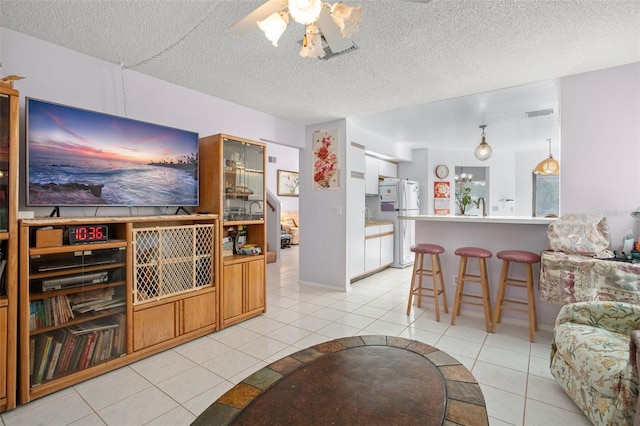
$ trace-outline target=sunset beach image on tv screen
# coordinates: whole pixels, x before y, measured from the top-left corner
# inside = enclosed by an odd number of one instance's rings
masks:
[[[198,133],[32,99],[27,99],[27,143],[28,191],[27,204],[31,206],[79,206],[83,205],[154,206],[194,206],[198,204],[197,164],[198,160]]]

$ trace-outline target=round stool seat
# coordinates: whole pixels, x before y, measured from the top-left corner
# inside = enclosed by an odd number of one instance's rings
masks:
[[[497,257],[500,259],[512,262],[531,264],[539,263],[541,259],[539,255],[535,253],[527,251],[513,250],[505,250],[497,253]]]
[[[410,247],[410,251],[415,253],[430,254],[439,254],[444,253],[445,249],[442,246],[434,244],[420,243],[422,244],[415,244]]]
[[[492,253],[488,250],[482,248],[474,247],[462,247],[455,250],[455,255],[462,256],[477,258],[492,258]]]

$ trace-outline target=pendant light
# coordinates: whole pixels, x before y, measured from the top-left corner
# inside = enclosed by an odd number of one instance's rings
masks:
[[[474,153],[475,157],[479,160],[484,161],[492,156],[492,149],[486,142],[486,138],[484,129],[488,126],[483,124],[478,127],[482,129],[482,135],[481,143],[475,148]]]
[[[558,161],[553,158],[551,151],[551,139],[547,139],[549,146],[549,157],[538,164],[534,170],[534,174],[551,175],[556,175],[560,173],[560,165]]]

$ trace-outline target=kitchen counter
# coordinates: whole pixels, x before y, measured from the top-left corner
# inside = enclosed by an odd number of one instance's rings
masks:
[[[394,223],[390,221],[384,221],[370,220],[366,220],[365,223],[365,227],[374,226],[388,225],[392,225]]]
[[[447,296],[453,300],[456,290],[456,276],[459,269],[460,257],[454,254],[457,248],[464,247],[480,247],[490,251],[493,256],[486,260],[492,304],[493,307],[497,298],[498,283],[501,273],[502,262],[497,256],[498,252],[504,250],[522,250],[538,253],[546,249],[548,242],[547,233],[549,224],[554,222],[555,218],[544,218],[513,216],[472,216],[417,215],[413,216],[400,216],[400,222],[415,225],[415,242],[441,245],[445,250],[440,257]],[[536,303],[538,322],[541,329],[551,330],[560,307],[541,298],[538,286],[539,264],[535,264],[534,268]],[[522,265],[511,265],[510,274],[517,278],[524,278],[525,273]],[[526,314],[508,311],[503,313],[503,317],[514,318],[527,321]],[[469,262],[469,267],[474,275],[478,270],[478,262]],[[519,292],[513,299],[526,298],[525,292]],[[478,315],[482,315],[481,308],[464,308],[476,311]],[[454,302],[449,302],[451,307]],[[502,320],[508,322],[507,318]]]
[[[507,224],[523,224],[530,225],[534,224],[547,225],[553,222],[556,218],[531,217],[519,216],[465,216],[443,215],[416,215],[412,216],[399,216],[399,219],[404,220],[429,221],[438,222],[486,223]]]

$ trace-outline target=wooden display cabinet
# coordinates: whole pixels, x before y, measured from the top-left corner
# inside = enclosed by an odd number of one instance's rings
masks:
[[[52,218],[24,219],[20,221],[20,402],[24,403],[137,360],[217,330],[218,220],[216,214],[116,218]],[[80,244],[70,244],[71,229],[84,226],[107,228],[108,239]]]
[[[220,233],[222,237],[219,248],[223,254],[220,269],[222,273],[220,293],[220,328],[248,319],[266,311],[266,263],[265,174],[266,144],[223,134],[200,138],[199,159],[200,204],[199,210],[217,214],[222,217]],[[261,254],[243,254],[239,245],[247,245],[259,248]],[[233,245],[223,247],[225,238],[233,239]]]
[[[17,347],[17,307],[18,299],[17,282],[18,260],[18,233],[17,222],[18,200],[18,159],[19,143],[18,136],[19,114],[19,92],[10,87],[0,83],[0,412],[16,407]]]

